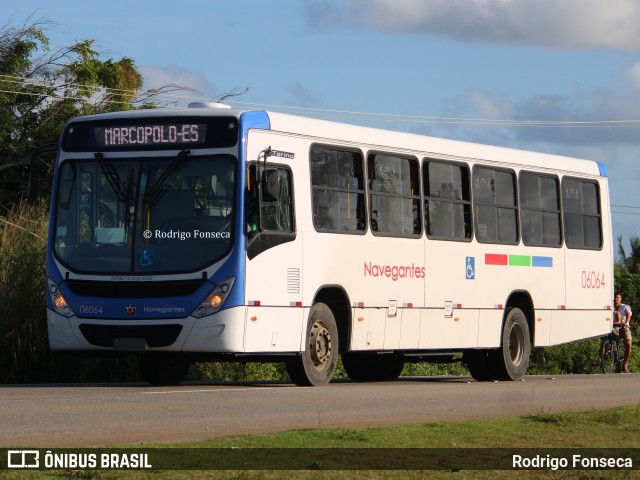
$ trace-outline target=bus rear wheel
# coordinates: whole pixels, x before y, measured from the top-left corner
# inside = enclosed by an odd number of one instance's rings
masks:
[[[531,349],[530,333],[527,319],[520,308],[511,308],[506,311],[506,316],[503,326],[501,340],[501,347],[497,349],[477,349],[465,351],[464,358],[471,375],[476,381],[509,380],[520,380],[526,372],[528,367]]]
[[[529,326],[525,315],[520,308],[510,308],[506,313],[506,318],[503,325],[501,344],[501,348],[494,352],[494,356],[493,369],[495,374],[495,378],[499,380],[518,380],[522,378],[526,372],[528,367],[531,350],[531,344]]]
[[[400,375],[404,367],[404,360],[400,355],[388,354],[368,354],[346,353],[342,355],[342,360],[345,371],[350,378],[354,381],[362,382],[369,381],[392,381],[397,379]]]
[[[165,353],[147,353],[138,356],[138,362],[140,373],[143,379],[152,385],[159,386],[177,385],[182,382],[185,378],[191,365],[189,360],[182,356]]]
[[[290,359],[286,363],[287,371],[291,380],[298,386],[316,386],[328,384],[332,378],[336,368],[339,350],[338,337],[338,332],[334,316],[329,307],[323,303],[316,303],[310,309],[305,336],[305,347],[301,355]]]

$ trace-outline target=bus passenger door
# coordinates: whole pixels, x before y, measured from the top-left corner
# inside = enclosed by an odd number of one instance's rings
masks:
[[[249,165],[249,176],[246,194],[247,208],[246,215],[247,231],[246,294],[247,313],[245,323],[245,352],[266,352],[300,351],[305,310],[302,306],[301,276],[302,256],[301,242],[296,235],[293,195],[293,176],[289,166],[274,163],[266,164],[266,171],[261,163]]]

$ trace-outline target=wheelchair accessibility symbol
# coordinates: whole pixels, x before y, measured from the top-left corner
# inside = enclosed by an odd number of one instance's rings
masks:
[[[474,280],[475,278],[475,257],[466,257],[466,279],[469,280]]]
[[[155,265],[155,250],[149,249],[138,249],[138,260],[140,267],[151,267]]]

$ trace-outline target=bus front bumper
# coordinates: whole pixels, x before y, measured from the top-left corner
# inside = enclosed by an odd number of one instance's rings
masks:
[[[162,351],[185,352],[213,352],[228,353],[245,351],[244,345],[246,312],[246,306],[239,306],[223,310],[210,316],[200,318],[188,317],[180,319],[142,320],[137,321],[81,318],[75,316],[68,318],[47,308],[48,331],[50,348],[55,351]]]

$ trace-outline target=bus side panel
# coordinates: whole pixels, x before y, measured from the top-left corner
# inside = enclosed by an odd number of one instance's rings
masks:
[[[302,240],[299,234],[296,240],[273,247],[246,261],[246,276],[245,303],[248,307],[245,334],[245,342],[246,352],[279,351],[299,351],[305,318],[303,310],[301,285],[302,277],[301,260]]]
[[[308,309],[289,307],[247,307],[247,311],[245,347],[245,352],[300,352],[303,320]]]
[[[375,237],[369,232],[365,235],[356,235],[316,232],[312,225],[304,232],[305,258],[304,305],[311,303],[320,288],[337,286],[345,291],[352,308],[351,339],[350,350],[413,349],[417,347],[420,317],[419,310],[424,304],[424,244],[422,239]]]
[[[557,344],[587,338],[605,335],[611,331],[612,313],[613,297],[612,258],[611,231],[609,211],[608,189],[607,180],[600,180],[600,185],[602,232],[602,250],[590,250],[565,248],[566,303],[561,306],[559,312],[554,312],[550,344]]]
[[[481,293],[477,279],[477,270],[479,262],[476,245],[472,242],[460,242],[427,239],[426,244],[426,304],[427,310],[423,312],[420,333],[420,349],[457,348],[477,348],[479,329],[479,313],[478,308],[480,300],[487,297],[487,292]]]
[[[439,309],[425,309],[422,313],[422,317],[420,335],[420,349],[429,349],[474,348],[477,346],[478,338],[478,326],[479,312],[475,309],[454,309],[449,316],[445,310]]]
[[[420,334],[421,312],[418,308],[404,308],[401,310],[402,314],[402,322],[400,336],[400,342],[399,349],[411,350],[419,348],[420,340]]]
[[[609,333],[611,329],[611,311],[602,310],[578,310],[576,311],[564,310],[553,311],[553,320],[550,337],[551,337],[550,345],[557,345],[587,338],[602,336]]]
[[[377,309],[371,308],[367,309],[353,308],[353,315],[354,321],[352,327],[351,350],[383,350],[385,341],[385,326],[386,318],[385,309]]]
[[[554,317],[554,310],[542,309],[536,308],[535,312],[534,325],[533,345],[537,347],[547,346],[551,345],[550,340],[552,321]]]

